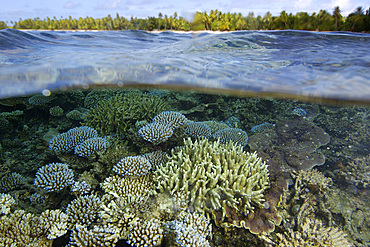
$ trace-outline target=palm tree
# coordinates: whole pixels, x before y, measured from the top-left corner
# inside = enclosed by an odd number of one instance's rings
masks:
[[[340,6],[336,6],[334,9],[333,14],[334,19],[335,17],[335,22],[334,27],[335,25],[335,30],[338,30],[338,24],[340,20],[342,20],[343,17],[342,16],[340,13],[341,11],[339,7]]]

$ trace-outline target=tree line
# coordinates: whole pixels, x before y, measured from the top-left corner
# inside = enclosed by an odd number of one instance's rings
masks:
[[[321,31],[342,31],[365,32],[370,32],[370,8],[365,11],[361,6],[346,17],[341,15],[341,11],[339,7],[334,7],[332,14],[324,10],[310,14],[306,12],[299,12],[295,14],[289,13],[282,11],[279,16],[273,16],[269,11],[263,16],[256,16],[251,11],[246,17],[239,13],[223,13],[218,10],[212,10],[208,13],[205,11],[195,13],[193,20],[188,20],[178,15],[177,12],[170,16],[159,13],[157,17],[139,18],[133,16],[129,19],[121,16],[117,13],[115,17],[109,16],[102,18],[96,18],[89,17],[76,19],[71,17],[58,19],[55,17],[42,19],[38,18],[21,20],[17,22],[11,22],[12,26],[8,26],[5,22],[0,22],[0,29],[4,28],[25,29],[68,30],[174,30],[180,30],[184,31],[199,30],[224,31],[247,30],[283,30],[287,29]]]

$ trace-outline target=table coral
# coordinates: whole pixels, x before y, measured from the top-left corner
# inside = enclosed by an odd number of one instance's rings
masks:
[[[104,152],[107,148],[109,146],[109,142],[104,138],[99,137],[95,137],[87,139],[86,140],[76,146],[73,152],[79,156],[89,158],[94,158],[99,153],[104,153]]]
[[[157,184],[157,189],[161,192],[167,191],[173,194],[178,191],[184,191],[187,195],[189,199],[189,206],[193,207],[198,213],[212,213],[213,210],[222,210],[225,204],[246,214],[252,212],[254,208],[262,206],[264,199],[264,192],[269,186],[269,173],[266,164],[254,153],[247,153],[243,151],[242,147],[231,142],[227,144],[222,144],[204,139],[193,142],[189,139],[184,141],[185,146],[172,150],[172,155],[166,165],[157,169],[154,173],[154,179]]]
[[[193,137],[210,137],[211,135],[211,128],[207,125],[205,123],[199,122],[191,122],[187,123],[184,130],[185,130],[185,133]]]
[[[68,168],[67,164],[59,163],[52,163],[42,167],[38,169],[34,183],[34,185],[43,189],[49,192],[59,191],[70,185],[74,182],[73,178],[74,176],[72,170]]]
[[[148,153],[143,154],[142,156],[148,160],[151,164],[152,165],[152,169],[154,169],[154,170],[158,167],[162,166],[166,164],[168,160],[168,156],[167,153],[164,152],[159,150],[160,151],[156,151]]]
[[[188,120],[187,119],[182,113],[174,111],[164,111],[156,115],[152,120],[153,122],[158,123],[169,126],[171,129],[175,129],[180,127],[187,123]]]
[[[95,129],[85,126],[81,126],[83,127],[77,127],[69,130],[52,138],[49,142],[49,148],[54,151],[58,153],[64,153],[68,152],[73,151],[75,147],[86,140],[90,138],[97,137],[98,135],[97,131]]]
[[[212,135],[212,138],[217,139],[215,140],[219,139],[221,144],[222,143],[225,144],[231,141],[244,147],[247,145],[248,141],[248,136],[246,132],[238,128],[226,128],[218,131]]]
[[[138,134],[145,140],[151,142],[156,145],[162,142],[164,142],[170,137],[173,135],[173,129],[167,125],[162,124],[154,122],[152,123],[146,124],[146,125],[139,129]]]

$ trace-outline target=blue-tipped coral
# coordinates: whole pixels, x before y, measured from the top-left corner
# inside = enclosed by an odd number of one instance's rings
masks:
[[[235,143],[244,147],[247,145],[248,141],[248,136],[246,132],[240,129],[236,128],[224,128],[226,129],[222,129],[213,134],[212,137],[217,140],[218,138],[220,141],[220,143],[225,144],[231,141]]]
[[[72,170],[68,168],[67,164],[59,163],[52,163],[42,167],[38,169],[34,183],[34,185],[43,189],[49,192],[59,191],[70,185],[74,182],[73,178],[74,176]]]
[[[187,123],[188,120],[187,119],[182,113],[174,111],[163,111],[154,117],[152,121],[156,123],[160,123],[161,124],[166,125],[173,129],[178,128]]]
[[[190,122],[186,125],[185,129],[185,133],[191,136],[196,137],[210,137],[211,135],[211,128],[207,125],[205,123],[199,122]]]
[[[304,109],[300,108],[295,108],[292,112],[292,114],[303,117],[307,115],[307,113]]]
[[[154,144],[157,144],[165,141],[170,137],[171,137],[173,133],[173,129],[167,125],[164,125],[159,123],[153,122],[155,123],[150,123],[146,125],[139,129],[138,133],[142,136],[144,140],[151,142]]]
[[[74,150],[75,154],[82,157],[91,158],[95,157],[98,153],[103,153],[106,149],[108,147],[109,143],[105,138],[98,137],[94,137],[86,140],[76,146]]]
[[[147,174],[152,167],[151,163],[145,158],[142,156],[129,156],[122,159],[113,167],[113,171],[122,176],[131,177],[143,176],[143,175]]]
[[[88,139],[99,136],[96,130],[92,128],[85,126],[81,126],[83,127],[78,127],[71,129],[64,133],[58,135],[52,138],[49,142],[49,148],[54,151],[60,153],[64,153],[68,152],[73,151],[76,146]]]
[[[264,123],[263,123],[255,126],[251,128],[251,132],[256,133],[260,133],[266,130],[273,129],[274,125],[270,123],[266,123],[268,122]]]

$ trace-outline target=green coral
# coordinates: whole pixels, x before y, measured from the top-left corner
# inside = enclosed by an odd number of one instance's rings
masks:
[[[119,134],[127,134],[130,129],[135,127],[135,122],[145,120],[150,121],[157,114],[168,109],[168,105],[163,99],[143,93],[133,92],[123,94],[119,94],[103,101],[99,102],[94,108],[90,109],[85,118],[83,124],[94,128],[103,135],[112,133]]]
[[[158,168],[154,173],[154,180],[157,184],[157,189],[161,192],[169,192],[172,194],[182,191],[186,193],[189,201],[189,206],[194,208],[196,212],[205,213],[210,213],[221,210],[223,214],[223,219],[225,216],[225,207],[231,207],[245,214],[252,212],[255,207],[261,207],[264,200],[264,192],[269,186],[269,173],[266,164],[258,157],[256,153],[250,153],[244,152],[242,148],[234,143],[222,144],[218,142],[212,142],[207,139],[203,139],[193,142],[189,139],[184,141],[184,146],[176,149],[172,150],[172,155],[166,165]]]

